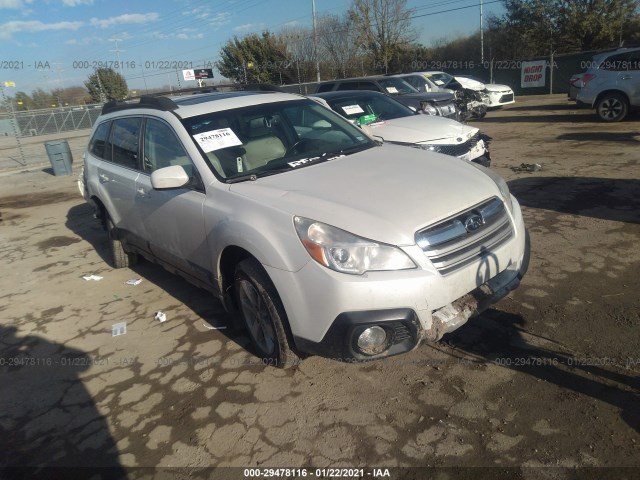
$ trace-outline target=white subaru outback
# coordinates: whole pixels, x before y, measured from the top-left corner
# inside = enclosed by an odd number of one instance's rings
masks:
[[[142,97],[138,103],[109,102],[95,125],[85,156],[85,181],[87,194],[107,230],[115,267],[128,267],[141,255],[211,291],[243,321],[257,355],[280,367],[294,365],[302,353],[317,354],[345,361],[368,360],[407,352],[423,341],[436,341],[518,286],[528,264],[529,248],[520,208],[499,176],[487,169],[453,157],[403,146],[381,145],[339,115],[309,99],[292,94],[244,91],[169,97]]]

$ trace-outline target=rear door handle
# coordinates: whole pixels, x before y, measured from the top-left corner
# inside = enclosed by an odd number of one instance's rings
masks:
[[[101,183],[104,183],[109,181],[110,180],[108,176],[102,173],[100,173],[99,176]]]
[[[632,79],[632,76],[628,75],[624,75],[626,76],[622,76],[621,79],[624,80],[628,80]]]

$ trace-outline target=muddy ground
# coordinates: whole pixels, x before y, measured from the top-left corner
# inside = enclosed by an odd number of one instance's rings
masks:
[[[196,475],[194,468],[213,466],[262,467],[500,467],[465,471],[475,477],[497,478],[504,471],[512,478],[576,478],[574,467],[609,467],[595,470],[597,478],[637,478],[640,465],[640,117],[617,124],[602,124],[589,111],[579,111],[561,95],[519,98],[517,104],[492,113],[475,124],[492,137],[493,168],[505,177],[522,206],[533,249],[530,270],[519,289],[437,345],[425,345],[408,354],[368,364],[350,365],[312,356],[296,369],[285,371],[259,365],[247,349],[247,339],[223,329],[227,318],[220,305],[205,292],[144,261],[132,270],[115,270],[106,265],[106,236],[79,194],[73,177],[53,177],[47,169],[0,174],[0,380],[0,464],[18,466],[188,467],[167,472],[182,479]],[[509,168],[524,163],[542,163],[542,171],[514,172]],[[126,335],[112,336],[112,324],[126,321]],[[453,478],[448,470],[433,470],[434,478]],[[104,276],[102,281],[83,281],[84,273]],[[167,322],[153,320],[157,310],[166,311]],[[143,279],[136,287],[124,283],[131,278]],[[130,478],[146,475],[140,470],[129,470]],[[537,467],[567,467],[555,471]]]

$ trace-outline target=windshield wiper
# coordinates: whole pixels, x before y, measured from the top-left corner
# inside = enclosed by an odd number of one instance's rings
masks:
[[[254,173],[248,173],[250,174],[246,174],[233,177],[225,179],[225,183],[229,184],[242,182],[247,181],[254,181],[259,177]]]
[[[247,181],[254,181],[260,178],[277,174],[292,170],[295,167],[287,166],[266,170],[264,170],[237,176],[226,179],[225,182],[229,184],[242,182]]]
[[[367,145],[358,145],[336,151],[330,152],[326,152],[321,155],[321,157],[330,157],[326,159],[330,159],[335,158],[342,155],[348,155],[356,153],[372,147],[374,146],[369,144]]]

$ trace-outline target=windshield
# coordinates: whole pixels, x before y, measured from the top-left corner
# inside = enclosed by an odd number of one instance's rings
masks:
[[[376,146],[361,130],[324,107],[311,100],[294,100],[285,102],[270,103],[211,113],[183,120],[184,127],[205,156],[214,173],[228,181],[249,179],[279,173]]]
[[[439,87],[443,87],[451,82],[455,78],[449,74],[442,72],[438,73],[434,73],[426,74],[429,79]]]
[[[388,78],[379,79],[378,82],[389,94],[408,94],[419,93],[417,90],[405,81],[399,78],[388,77]]]
[[[371,95],[357,95],[346,97],[342,97],[335,99],[326,99],[333,110],[350,120],[360,124],[406,117],[416,115],[413,111],[399,102],[385,95],[372,93]]]

